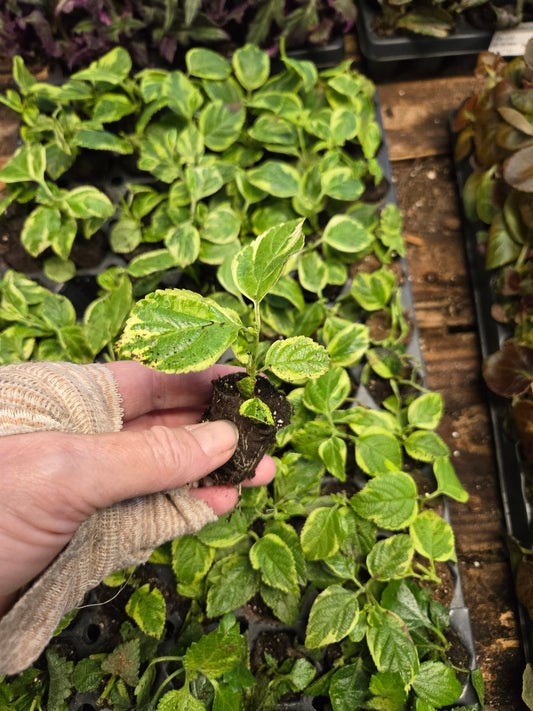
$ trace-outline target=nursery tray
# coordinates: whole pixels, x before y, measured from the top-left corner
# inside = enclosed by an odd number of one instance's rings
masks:
[[[74,621],[59,637],[79,655],[83,657],[103,651],[108,646],[115,610],[112,604],[83,608]],[[263,635],[286,635],[289,639],[303,641],[305,636],[306,616],[313,601],[310,597],[302,601],[300,617],[291,627],[275,619],[265,619],[257,615],[247,606],[236,610],[235,614],[241,625],[247,631],[251,655],[259,638]],[[450,627],[468,662],[467,669],[474,670],[477,666],[474,641],[469,610],[465,604],[458,564],[449,563],[448,567],[453,588],[453,594],[448,608],[450,616]],[[416,323],[414,300],[408,276],[407,260],[401,258],[401,265],[403,274],[402,297],[407,317],[412,325],[411,336],[407,351],[415,363],[419,364],[424,380],[425,374],[418,327]],[[298,698],[279,702],[276,711],[318,711],[324,708],[322,699],[302,694]],[[383,140],[379,151],[378,158],[387,182],[387,188],[381,203],[397,203],[392,178],[392,172],[385,140]],[[69,711],[97,711],[96,694],[83,693],[78,695],[70,702]],[[358,382],[358,372],[354,369],[353,376],[358,383],[357,400],[370,407],[378,407],[367,387]],[[478,696],[469,681],[464,687],[456,706],[476,705]],[[168,620],[168,625],[178,630],[184,621],[175,616]],[[379,102],[376,94],[376,120],[380,123],[382,136],[384,135]],[[448,504],[443,500],[443,517],[451,525]],[[161,575],[164,579],[169,573],[169,569],[162,565]],[[88,603],[96,602],[93,591],[89,596]],[[163,678],[166,670],[162,667],[160,672]]]
[[[380,12],[378,4],[372,4],[370,0],[358,0],[358,16],[356,28],[360,49],[368,74],[375,79],[384,80],[391,78],[401,70],[406,70],[410,76],[434,76],[446,60],[451,57],[460,58],[462,62],[470,60],[474,66],[478,53],[488,49],[492,36],[492,32],[476,29],[460,15],[456,27],[447,37],[439,38],[420,35],[410,32],[400,36],[383,37],[376,34],[373,28]]]
[[[533,549],[533,502],[529,500],[526,493],[531,487],[531,476],[521,455],[518,444],[508,435],[506,425],[510,415],[510,405],[509,400],[497,395],[486,387],[486,395],[489,409],[501,498],[506,528],[509,535],[525,548]],[[461,198],[466,181],[471,171],[467,158],[455,164],[455,170],[461,216],[464,247],[473,297],[482,360],[499,350],[503,343],[513,334],[493,318],[491,310],[496,301],[493,283],[495,272],[487,270],[484,257],[478,249],[476,235],[479,230],[487,229],[487,224],[470,222],[465,216]],[[524,606],[518,602],[518,609],[524,654],[528,662],[533,662],[533,622]]]
[[[76,657],[82,658],[103,652],[108,648],[111,635],[115,634],[118,601],[112,594],[108,604],[101,604],[101,591],[92,591],[88,596],[85,604],[69,627],[56,637],[56,644],[72,651]],[[462,665],[469,670],[477,669],[474,639],[470,619],[470,613],[465,603],[459,569],[456,563],[449,563],[448,567],[453,590],[448,608],[452,633],[469,661]],[[80,316],[94,295],[94,281],[102,269],[116,264],[121,259],[116,255],[108,255],[96,268],[79,271],[73,283],[52,285],[42,273],[28,275],[49,288],[67,295],[74,302]],[[408,263],[403,257],[400,261],[402,272],[402,301],[411,329],[407,352],[418,366],[425,382],[425,374],[419,331],[416,321],[414,300],[409,279]],[[260,633],[275,634],[286,631],[293,638],[302,640],[305,632],[305,621],[303,617],[290,627],[278,621],[258,620],[244,608],[235,611],[236,616],[247,630],[251,650]],[[377,93],[375,97],[375,117],[380,125],[382,141],[377,158],[382,168],[386,186],[380,204],[397,203],[392,177],[392,172]],[[323,708],[323,700],[302,694],[299,698],[278,703],[277,711],[318,711]],[[77,694],[69,703],[69,711],[96,711],[100,708],[96,691]],[[467,681],[455,706],[476,705],[477,695],[471,683]],[[358,383],[357,399],[370,407],[378,407],[370,392],[359,380],[355,370],[353,374]],[[169,629],[179,630],[184,620],[178,612],[167,619]],[[158,573],[169,586],[175,584],[167,577],[173,573],[166,565]],[[447,500],[442,502],[444,518],[451,524]],[[0,278],[3,273],[0,264]]]

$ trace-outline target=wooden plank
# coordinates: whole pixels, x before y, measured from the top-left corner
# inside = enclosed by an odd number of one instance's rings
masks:
[[[468,76],[461,76],[427,80],[385,83],[377,86],[377,92],[380,100],[383,122],[387,137],[391,161],[413,159],[428,156],[448,153],[448,122],[451,115],[474,90],[479,84],[479,80]]]

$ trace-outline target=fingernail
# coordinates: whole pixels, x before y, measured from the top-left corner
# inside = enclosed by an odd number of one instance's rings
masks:
[[[238,429],[234,423],[226,420],[216,420],[218,421],[208,422],[186,426],[186,428],[194,437],[205,454],[210,457],[217,456],[230,450],[234,450],[237,446],[239,435]]]

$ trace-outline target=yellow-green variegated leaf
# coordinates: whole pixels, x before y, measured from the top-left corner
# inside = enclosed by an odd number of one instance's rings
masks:
[[[330,366],[330,357],[325,348],[308,337],[299,336],[273,342],[265,356],[265,368],[271,371],[282,380],[292,383],[302,383],[320,376],[327,372]]]
[[[304,246],[303,220],[293,220],[270,228],[261,235],[238,252],[233,259],[232,266],[233,279],[240,291],[252,301],[260,302],[277,282],[289,258]]]
[[[230,309],[219,306],[216,302],[191,291],[179,289],[156,290],[139,301],[134,307],[118,344],[118,350],[122,356],[134,358],[154,368],[167,372],[185,372],[202,370],[214,364],[235,340],[242,324],[237,313]]]

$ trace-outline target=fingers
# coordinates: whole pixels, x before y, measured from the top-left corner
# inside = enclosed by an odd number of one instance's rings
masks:
[[[143,365],[135,361],[117,361],[106,365],[113,373],[121,396],[125,423],[148,413],[169,409],[186,409],[202,410],[208,405],[212,390],[211,380],[237,369],[232,366],[215,365],[203,371],[180,374],[172,374],[161,372]]]
[[[213,486],[211,487],[202,487],[191,489],[189,493],[192,497],[204,500],[212,509],[219,516],[229,512],[238,502],[238,489],[228,486]],[[247,479],[242,482],[243,487],[261,486],[270,483],[274,477],[276,470],[276,465],[273,459],[266,455],[260,462],[256,470],[256,476],[252,479]]]
[[[219,467],[231,457],[237,445],[238,433],[234,424],[224,421],[215,421],[175,428],[157,426],[147,430],[94,435],[48,434],[23,435],[30,447],[30,438],[42,436],[40,451],[41,464],[54,471],[54,481],[57,488],[63,492],[62,498],[69,497],[85,516],[95,510],[125,499],[178,487],[197,481]]]

